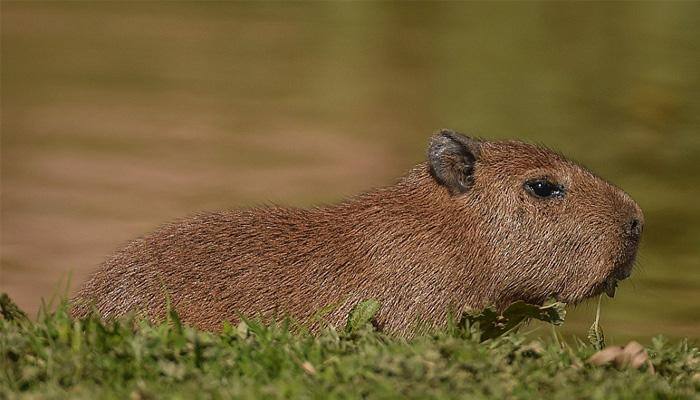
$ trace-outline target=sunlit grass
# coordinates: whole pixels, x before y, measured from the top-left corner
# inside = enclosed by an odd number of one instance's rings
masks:
[[[385,336],[357,318],[343,331],[327,330],[314,336],[288,321],[264,325],[251,320],[235,326],[228,325],[219,333],[202,332],[183,325],[173,312],[164,324],[155,325],[129,318],[104,324],[96,317],[80,320],[70,319],[62,305],[55,313],[42,313],[36,321],[26,319],[4,299],[3,317],[0,321],[0,398],[222,398],[462,398],[536,398],[559,399],[664,398],[696,398],[700,385],[700,351],[683,340],[675,344],[658,337],[647,350],[655,371],[591,366],[586,361],[596,349],[582,342],[567,343],[558,334],[544,340],[532,340],[517,332],[483,341],[478,327],[451,326],[447,329],[407,341]]]

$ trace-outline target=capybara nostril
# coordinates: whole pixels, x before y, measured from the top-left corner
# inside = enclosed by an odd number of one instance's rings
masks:
[[[641,220],[635,217],[633,217],[628,223],[627,227],[627,231],[628,235],[633,237],[638,239],[641,235],[643,227],[643,224]]]

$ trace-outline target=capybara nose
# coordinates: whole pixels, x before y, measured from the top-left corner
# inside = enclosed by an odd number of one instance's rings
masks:
[[[629,237],[636,239],[640,238],[643,228],[643,224],[642,220],[636,217],[634,217],[628,222],[626,231]]]
[[[643,212],[639,206],[627,193],[620,191],[622,202],[617,205],[625,215],[626,219],[622,228],[624,235],[632,241],[638,242],[641,237],[644,225],[644,216]]]

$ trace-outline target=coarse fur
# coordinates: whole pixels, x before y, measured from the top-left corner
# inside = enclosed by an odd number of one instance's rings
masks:
[[[205,330],[220,330],[224,321],[236,322],[241,314],[269,318],[287,315],[308,324],[325,309],[324,322],[336,327],[344,325],[348,312],[361,300],[376,299],[382,304],[375,322],[390,335],[410,336],[418,319],[431,326],[444,325],[450,312],[494,305],[501,308],[517,300],[540,303],[551,297],[573,304],[613,288],[617,281],[630,275],[643,225],[642,211],[627,194],[554,151],[516,141],[489,141],[470,138],[445,129],[431,137],[427,162],[417,165],[393,185],[376,189],[331,206],[307,209],[270,207],[208,213],[174,222],[130,243],[107,260],[83,286],[73,304],[73,315],[84,316],[94,307],[107,319],[138,311],[157,321],[163,318],[168,300],[185,322]],[[562,195],[541,198],[528,191],[526,182],[545,179],[565,188]]]

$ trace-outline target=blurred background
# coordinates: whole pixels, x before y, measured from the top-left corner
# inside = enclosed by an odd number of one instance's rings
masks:
[[[314,3],[2,2],[2,178],[0,287],[31,314],[69,278],[72,290],[114,249],[166,221],[198,211],[273,203],[301,206],[330,203],[375,186],[389,184],[423,158],[428,137],[436,129],[446,127],[489,138],[516,138],[556,148],[625,189],[643,208],[647,219],[639,263],[631,280],[623,282],[615,300],[604,299],[601,324],[609,338],[647,340],[653,335],[700,338],[700,3],[444,3],[428,4]],[[595,313],[595,299],[570,310],[564,332],[584,337]]]

